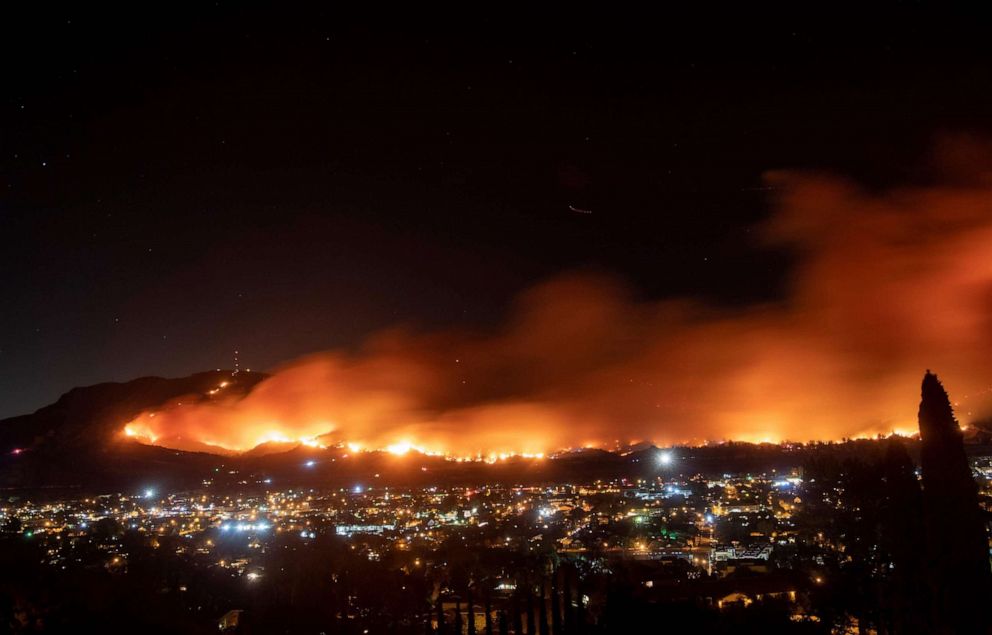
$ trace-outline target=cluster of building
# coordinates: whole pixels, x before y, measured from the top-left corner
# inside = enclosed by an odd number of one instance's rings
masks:
[[[254,565],[276,536],[291,536],[302,542],[333,535],[367,551],[371,560],[390,552],[411,553],[411,564],[417,566],[449,540],[469,540],[477,548],[554,551],[567,558],[683,561],[710,577],[735,568],[737,562],[767,562],[776,545],[796,540],[791,515],[802,505],[798,475],[765,474],[670,480],[632,481],[622,480],[543,486],[428,487],[417,489],[356,485],[337,489],[263,489],[247,492],[216,491],[208,485],[195,492],[168,493],[148,490],[42,503],[12,497],[0,506],[0,527],[45,545],[49,564],[57,566],[73,556],[75,544],[97,542],[109,568],[126,568],[127,556],[120,538],[129,532],[153,542],[165,536],[180,538],[177,549],[199,556],[202,564],[231,568],[233,574],[262,576],[261,565]]]
[[[838,518],[860,514],[851,495],[840,483],[816,481],[796,471],[752,473],[537,485],[429,486],[413,488],[355,483],[345,488],[278,488],[270,482],[255,483],[240,490],[207,482],[195,492],[161,492],[151,487],[142,491],[41,502],[12,496],[0,502],[0,531],[6,538],[34,542],[47,567],[83,566],[125,576],[136,549],[167,550],[194,570],[202,570],[239,588],[264,589],[275,582],[280,550],[312,554],[324,549],[345,549],[372,571],[394,571],[442,582],[432,588],[444,612],[451,602],[458,612],[458,592],[442,581],[453,578],[451,556],[455,552],[489,552],[488,560],[506,567],[486,572],[493,593],[503,594],[506,607],[522,579],[534,581],[533,572],[523,576],[511,569],[523,553],[545,562],[570,563],[577,584],[588,583],[583,601],[596,605],[595,580],[620,580],[646,601],[688,601],[722,610],[772,598],[792,606],[795,620],[815,619],[803,598],[848,566],[855,552],[829,524]],[[992,463],[980,460],[972,466],[982,492],[992,492]]]

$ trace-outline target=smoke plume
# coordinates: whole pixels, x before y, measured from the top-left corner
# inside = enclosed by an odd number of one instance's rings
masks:
[[[958,164],[969,154],[954,146],[946,162],[956,173],[943,184],[869,191],[841,178],[820,174],[777,172],[766,176],[777,195],[772,216],[761,231],[769,246],[793,248],[798,255],[786,296],[779,301],[732,310],[718,309],[690,298],[651,302],[635,302],[621,282],[605,276],[565,275],[536,286],[518,298],[507,325],[493,332],[414,332],[398,329],[373,335],[357,352],[332,351],[315,354],[286,364],[242,399],[225,399],[222,392],[206,404],[168,407],[140,416],[129,429],[133,435],[174,447],[205,443],[242,451],[267,440],[319,438],[322,443],[354,443],[366,448],[415,448],[463,455],[546,452],[563,448],[642,440],[669,443],[730,439],[761,441],[827,439],[914,429],[919,376],[927,368],[938,370],[959,401],[958,414],[964,423],[984,413],[989,402],[992,355],[992,185],[970,161],[965,171]]]

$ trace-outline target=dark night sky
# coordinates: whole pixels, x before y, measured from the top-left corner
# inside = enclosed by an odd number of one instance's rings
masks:
[[[587,269],[617,273],[648,299],[690,294],[726,304],[776,297],[789,270],[789,256],[760,248],[749,229],[769,212],[761,173],[780,167],[836,170],[870,184],[924,179],[927,148],[939,131],[984,130],[991,104],[987,21],[969,15],[934,16],[916,6],[896,5],[882,16],[747,16],[716,24],[712,15],[505,14],[356,18],[321,9],[239,8],[235,2],[190,11],[167,4],[141,13],[61,11],[51,6],[0,18],[3,77],[0,139],[0,417],[34,410],[76,385],[229,366],[236,347],[245,366],[263,369],[304,352],[359,343],[364,335],[392,324],[493,326],[517,292],[562,270]],[[569,205],[594,211],[590,216],[569,211]]]

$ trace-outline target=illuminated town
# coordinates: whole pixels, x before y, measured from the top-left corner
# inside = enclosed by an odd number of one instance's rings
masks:
[[[50,567],[102,566],[112,573],[126,573],[129,561],[128,544],[167,550],[187,566],[211,576],[228,576],[254,588],[269,584],[284,549],[305,553],[337,542],[386,571],[398,570],[413,580],[447,580],[450,575],[445,554],[453,541],[508,563],[505,567],[487,570],[476,594],[489,582],[500,611],[519,582],[510,563],[521,557],[541,557],[559,567],[569,562],[592,581],[598,574],[633,561],[645,592],[664,592],[672,583],[718,579],[742,567],[767,573],[776,548],[788,553],[797,543],[822,545],[821,556],[834,553],[824,540],[798,532],[792,518],[801,507],[801,478],[795,475],[726,476],[716,481],[701,478],[528,487],[425,488],[416,490],[362,485],[334,490],[269,488],[239,494],[215,492],[208,485],[199,491],[170,494],[154,490],[40,504],[19,501],[2,508],[4,527],[39,544]],[[782,578],[757,596],[782,594],[794,601],[797,593],[824,574],[816,567],[803,571],[810,579]],[[746,588],[710,598],[715,603],[750,603],[753,599]],[[437,589],[439,600],[450,604],[464,590],[444,586]],[[339,617],[359,621],[369,618],[358,603]],[[210,589],[191,589],[188,582],[169,591],[209,595]],[[586,594],[581,607],[593,613],[603,609]],[[670,467],[671,455],[659,451],[659,466]]]
[[[833,482],[814,483],[800,471],[680,476],[676,450],[655,450],[657,478],[534,486],[495,485],[405,488],[363,483],[334,489],[282,488],[263,476],[237,492],[205,481],[199,489],[183,492],[162,492],[152,483],[140,491],[43,502],[12,495],[0,508],[2,533],[23,540],[50,571],[101,571],[100,576],[123,580],[152,562],[173,572],[160,581],[162,598],[192,623],[216,622],[221,630],[238,628],[246,608],[264,616],[264,597],[285,592],[289,576],[298,577],[315,561],[327,567],[317,580],[304,576],[298,583],[313,584],[337,600],[322,616],[328,628],[351,632],[386,628],[416,631],[451,628],[523,633],[575,632],[609,618],[611,593],[618,584],[628,584],[634,597],[676,605],[688,603],[720,612],[740,612],[757,602],[797,625],[815,625],[834,618],[815,609],[817,597],[830,593],[849,568],[866,565],[849,527],[828,518],[857,514],[864,494],[846,491],[842,474]],[[992,460],[976,460],[974,470],[987,494],[992,486]],[[369,580],[391,580],[389,589],[370,587]],[[857,619],[849,618],[844,628],[857,633]]]

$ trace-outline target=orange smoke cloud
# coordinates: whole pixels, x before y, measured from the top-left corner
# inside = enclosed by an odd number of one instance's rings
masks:
[[[410,332],[399,329],[373,335],[357,353],[334,351],[311,355],[282,367],[242,399],[224,399],[222,393],[208,403],[173,407],[142,415],[130,425],[131,434],[172,447],[194,447],[200,442],[242,451],[268,440],[317,440],[321,443],[354,443],[366,448],[418,449],[464,455],[543,452],[587,445],[610,447],[616,441],[649,440],[662,443],[731,439],[759,441],[829,439],[915,428],[919,378],[926,367],[936,369],[960,401],[957,411],[964,422],[985,413],[989,398],[992,351],[992,184],[971,178],[967,183],[869,192],[846,180],[821,175],[780,172],[767,176],[780,194],[764,235],[771,245],[794,247],[799,255],[788,295],[780,301],[728,312],[691,299],[647,303],[633,301],[619,281],[603,276],[569,275],[538,285],[519,298],[508,325],[496,332]]]

